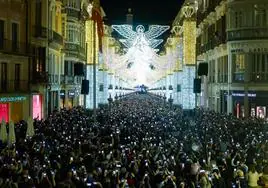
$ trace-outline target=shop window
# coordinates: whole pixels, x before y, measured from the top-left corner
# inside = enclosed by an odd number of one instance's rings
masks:
[[[32,99],[33,111],[33,119],[36,119],[41,120],[42,118],[42,96],[40,95],[33,95]]]
[[[11,119],[15,122],[21,121],[23,118],[23,102],[14,102],[9,104],[11,104]]]
[[[4,120],[7,122],[9,121],[9,104],[7,103],[0,103],[0,121],[1,123],[3,119]]]

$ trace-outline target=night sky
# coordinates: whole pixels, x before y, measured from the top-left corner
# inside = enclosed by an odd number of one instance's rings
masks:
[[[146,27],[153,24],[167,25],[171,26],[182,5],[184,0],[165,0],[167,1],[159,0],[101,0],[101,4],[106,14],[105,23],[109,25],[114,24],[126,24],[126,16],[128,8],[131,8],[134,16],[134,26],[141,24]],[[170,33],[166,32],[162,37],[162,38],[166,39]]]

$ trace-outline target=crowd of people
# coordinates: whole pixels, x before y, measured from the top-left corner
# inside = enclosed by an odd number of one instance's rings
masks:
[[[56,187],[81,188],[86,187],[121,188],[173,188],[178,187],[225,188],[268,187],[268,128],[262,120],[253,118],[238,119],[233,116],[200,109],[196,109],[190,114],[177,107],[170,108],[162,99],[146,94],[140,95],[134,94],[97,110],[97,118],[93,118],[92,113],[81,107],[77,107],[53,112],[48,118],[34,121],[35,135],[32,137],[26,137],[27,123],[22,121],[16,124],[16,144],[8,146],[4,143],[0,143],[0,187],[7,188],[13,187],[32,188],[49,188]]]

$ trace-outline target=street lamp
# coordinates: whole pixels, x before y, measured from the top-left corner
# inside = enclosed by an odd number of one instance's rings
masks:
[[[166,93],[166,88],[165,85],[162,89],[163,93],[164,105],[166,102],[166,98],[167,100]]]
[[[111,108],[111,104],[113,101],[113,99],[111,95],[112,94],[113,86],[110,84],[108,88],[109,98],[107,99],[109,104],[109,108]]]
[[[173,90],[173,89],[172,85],[169,85],[169,93],[170,95],[168,101],[171,109],[172,106],[173,100],[172,96]]]

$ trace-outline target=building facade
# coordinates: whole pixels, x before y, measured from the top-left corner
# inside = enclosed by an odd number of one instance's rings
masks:
[[[268,86],[267,84],[268,80],[267,43],[268,37],[267,33],[268,27],[268,2],[264,0],[250,1],[251,0],[236,1],[232,0],[224,1],[203,1],[200,5],[198,10],[199,14],[197,45],[197,52],[198,62],[208,62],[208,76],[203,76],[202,92],[200,98],[200,105],[220,112],[231,113],[239,117],[252,116],[263,117],[267,117]]]
[[[31,73],[32,75],[31,65],[34,59],[38,58],[37,54],[34,53],[35,49],[30,43],[28,32],[29,32],[30,25],[28,21],[29,16],[28,7],[28,2],[20,0],[16,1],[11,1],[5,0],[0,2],[0,120],[4,119],[7,121],[12,120],[16,122],[23,119],[27,119],[28,117],[33,115],[33,101],[37,98],[31,89]]]
[[[42,116],[45,117],[49,114],[55,109],[59,109],[60,93],[61,88],[60,81],[60,75],[62,75],[64,71],[64,43],[63,32],[65,31],[64,24],[62,24],[66,22],[66,15],[62,11],[63,6],[62,1],[58,0],[53,0],[51,1],[47,0],[43,1],[36,0],[38,1],[29,1],[29,9],[30,13],[29,22],[31,26],[29,30],[30,35],[31,39],[31,43],[37,46],[36,54],[40,54],[40,58],[35,60],[32,65],[33,74],[32,75],[32,90],[40,96],[39,98],[42,99]]]
[[[64,50],[65,54],[64,59],[64,71],[61,77],[60,105],[60,107],[65,107],[70,108],[74,106],[79,106],[77,105],[84,106],[84,96],[80,95],[81,91],[81,85],[83,77],[85,77],[85,71],[86,55],[85,48],[86,50],[85,43],[85,23],[81,16],[81,11],[80,9],[81,5],[80,1],[69,0],[65,0],[63,3],[63,12],[66,14],[67,18],[64,29],[67,29],[63,33],[65,40]],[[78,70],[82,68],[84,70]]]

